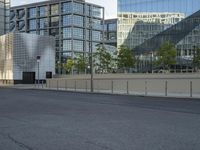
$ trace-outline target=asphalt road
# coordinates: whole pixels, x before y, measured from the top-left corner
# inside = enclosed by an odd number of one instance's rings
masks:
[[[143,97],[106,95],[100,94],[90,94],[50,91],[28,90],[18,89],[0,88],[0,150],[200,150],[200,100],[182,99]]]

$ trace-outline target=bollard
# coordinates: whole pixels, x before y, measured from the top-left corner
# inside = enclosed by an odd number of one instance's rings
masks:
[[[85,82],[86,87],[85,88],[87,93],[87,79]]]
[[[193,88],[192,81],[190,81],[190,97],[193,97]]]
[[[165,81],[165,95],[167,98],[168,94],[168,81]]]
[[[67,90],[67,80],[65,80],[65,90]]]
[[[114,90],[113,89],[113,83],[114,85],[113,81],[112,79],[111,84],[111,91],[113,95]]]
[[[129,94],[129,82],[127,80],[127,94]]]
[[[46,80],[46,89],[48,87],[47,82],[49,80]]]
[[[147,81],[145,81],[145,95],[146,97],[148,93],[147,92]]]
[[[76,90],[76,79],[75,81],[75,92]]]
[[[44,81],[42,79],[42,90],[43,88]]]
[[[59,83],[57,79],[57,90],[60,88],[58,87],[59,85],[58,86]]]
[[[51,87],[51,80],[49,80],[49,90]]]

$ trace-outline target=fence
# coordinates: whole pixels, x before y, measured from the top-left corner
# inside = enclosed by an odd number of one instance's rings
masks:
[[[191,97],[200,98],[200,78],[195,76],[196,77],[183,77],[185,78],[178,77],[180,78],[174,77],[160,77],[152,76],[148,78],[141,77],[139,78],[136,77],[132,78],[96,78],[93,80],[94,86],[94,92],[101,93],[125,94],[136,95],[154,96],[183,97]],[[81,78],[62,78],[64,79],[59,78],[52,79],[46,81],[46,88],[51,89],[62,90],[75,91],[90,92],[90,80],[89,78],[85,79]]]

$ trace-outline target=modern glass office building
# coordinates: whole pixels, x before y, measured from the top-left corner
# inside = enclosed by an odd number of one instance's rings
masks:
[[[12,32],[16,31],[29,33],[33,34],[44,35],[52,35],[56,37],[56,60],[57,66],[63,66],[62,64],[66,62],[68,58],[76,58],[77,55],[87,55],[91,49],[95,52],[96,46],[102,42],[104,32],[102,24],[104,23],[104,8],[100,6],[94,4],[88,3],[83,0],[53,0],[20,6],[12,7],[10,13],[10,31]],[[61,69],[56,71],[61,74]]]
[[[117,47],[117,19],[107,19],[106,21],[105,19],[104,26],[104,30],[105,30],[104,34],[104,38],[105,44],[111,45],[112,46]]]
[[[123,12],[175,12],[187,14],[185,15],[188,16],[199,10],[200,2],[199,0],[118,0],[118,13]]]
[[[159,48],[164,42],[168,41],[172,43],[176,46],[178,59],[180,63],[188,64],[192,60],[193,56],[194,47],[200,47],[200,0],[118,0],[118,46],[123,44],[134,50],[141,55],[139,58],[145,61],[151,61],[153,52]],[[147,62],[142,62],[144,65],[149,63]],[[149,57],[143,55],[148,55],[149,53]]]
[[[10,7],[10,0],[0,0],[0,35],[2,35],[8,32],[9,30],[9,15],[10,11],[9,13],[10,9],[9,11]]]

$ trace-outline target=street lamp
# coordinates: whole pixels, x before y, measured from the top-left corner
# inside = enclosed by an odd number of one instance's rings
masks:
[[[151,56],[150,55],[151,67],[151,73],[153,73],[153,59],[154,55],[152,50],[150,54]]]
[[[95,91],[94,90],[93,83],[93,52],[92,37],[92,27],[93,23],[90,19],[89,26],[89,39],[90,39],[89,43],[89,47],[90,61],[89,60],[90,64],[90,76],[91,74],[90,78],[91,88],[91,92]]]

